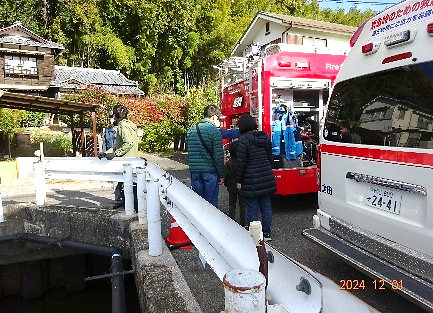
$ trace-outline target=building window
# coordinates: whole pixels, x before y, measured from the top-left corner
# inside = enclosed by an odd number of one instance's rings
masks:
[[[271,34],[270,33],[270,23],[268,22],[266,22],[265,29],[265,35]]]
[[[36,57],[21,56],[15,55],[5,55],[5,74],[10,75],[38,75]]]
[[[327,39],[325,39],[310,37],[299,35],[288,33],[284,32],[286,33],[283,33],[283,43],[290,44],[303,45],[319,47],[327,47]]]
[[[328,40],[324,39],[309,37],[303,37],[303,45],[313,46],[318,47],[327,47],[327,41]]]

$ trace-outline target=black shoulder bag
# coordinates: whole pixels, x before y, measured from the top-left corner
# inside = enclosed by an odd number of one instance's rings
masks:
[[[217,172],[216,164],[215,166],[215,161],[213,157],[212,153],[209,148],[205,143],[201,134],[201,133],[200,129],[198,125],[196,125],[197,134],[198,134],[200,140],[202,145],[206,150],[210,156],[212,160],[213,164],[214,167]]]

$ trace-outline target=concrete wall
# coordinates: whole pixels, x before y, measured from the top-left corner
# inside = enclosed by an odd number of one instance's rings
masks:
[[[0,237],[5,236],[26,233],[34,235],[67,240],[105,246],[113,246],[121,249],[124,257],[131,258],[136,270],[135,279],[142,312],[183,312],[200,313],[201,309],[194,298],[173,257],[165,244],[163,246],[163,252],[161,256],[151,257],[148,253],[147,226],[138,224],[136,215],[126,216],[123,212],[107,209],[82,208],[71,206],[31,206],[19,204],[4,207],[5,222],[0,223]]]

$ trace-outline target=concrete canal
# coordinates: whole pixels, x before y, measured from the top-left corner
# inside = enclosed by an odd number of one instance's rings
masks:
[[[60,248],[52,245],[31,243],[23,241],[9,241],[0,243],[0,312],[19,313],[48,313],[61,312],[104,313],[112,311],[112,298],[111,262],[110,257],[88,253],[84,254],[78,250],[66,248]],[[123,259],[122,264],[125,273],[124,280],[125,313],[137,313],[141,312],[134,276],[131,272],[132,264],[130,260]]]

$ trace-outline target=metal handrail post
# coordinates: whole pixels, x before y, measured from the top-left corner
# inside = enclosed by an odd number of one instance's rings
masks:
[[[128,163],[123,163],[124,187],[125,209],[125,213],[128,217],[128,215],[132,215],[135,213],[134,208],[134,202],[133,181],[133,175],[132,164]]]
[[[223,279],[225,298],[225,308],[224,312],[228,313],[243,312],[249,312],[266,313],[266,298],[265,291],[266,279],[260,272],[250,269],[244,269],[242,270],[236,269],[225,274]]]
[[[149,253],[150,256],[158,256],[162,254],[162,248],[161,225],[160,207],[159,188],[159,179],[149,179],[146,184],[147,190],[147,198],[146,200],[147,204],[148,226],[148,231]]]
[[[36,204],[39,205],[43,205],[45,204],[45,200],[46,198],[44,184],[45,186],[45,179],[43,175],[43,168],[42,170],[43,163],[40,161],[34,163],[34,168],[36,199]]]
[[[138,216],[138,220],[139,224],[144,224],[145,226],[148,222],[147,214],[146,201],[146,175],[145,168],[139,167],[136,168],[137,180],[137,184]]]

